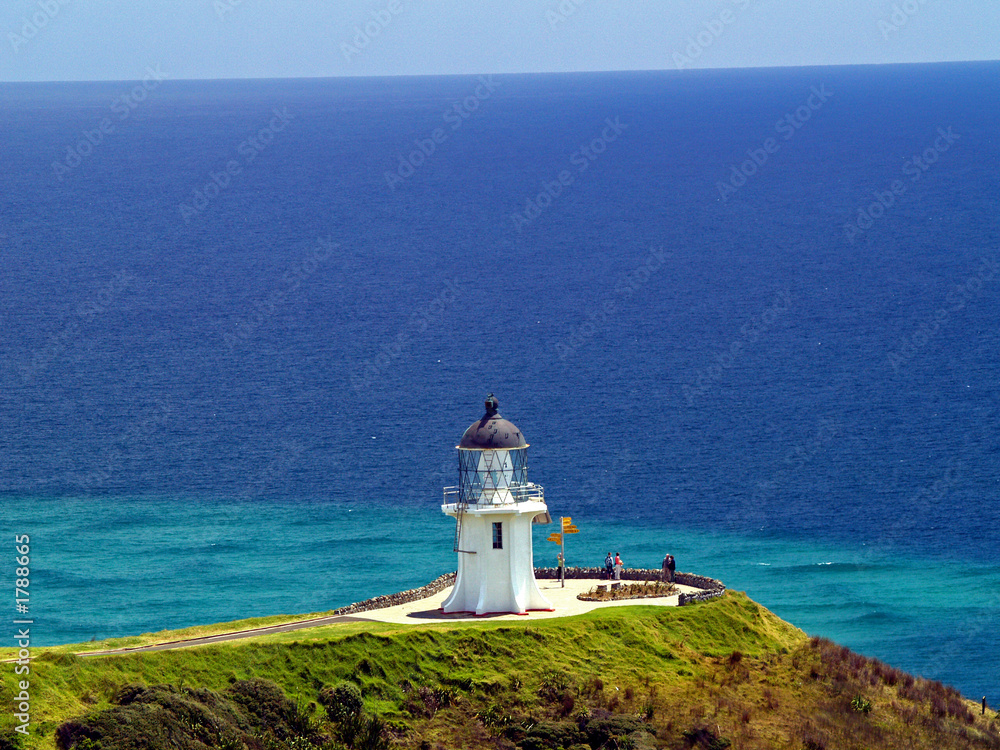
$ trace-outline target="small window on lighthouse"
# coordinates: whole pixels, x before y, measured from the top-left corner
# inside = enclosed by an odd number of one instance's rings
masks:
[[[493,549],[503,549],[503,541],[502,522],[495,522],[492,524],[493,528]]]

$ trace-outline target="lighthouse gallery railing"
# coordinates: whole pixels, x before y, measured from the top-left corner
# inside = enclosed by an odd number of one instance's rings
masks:
[[[525,485],[516,485],[495,491],[504,495],[508,493],[515,503],[534,501],[544,501],[544,491],[542,486],[529,483]],[[459,486],[444,487],[443,493],[445,504],[461,504],[462,500]],[[480,495],[480,501],[474,502],[467,500],[464,504],[468,506],[482,506],[487,507],[500,504]]]

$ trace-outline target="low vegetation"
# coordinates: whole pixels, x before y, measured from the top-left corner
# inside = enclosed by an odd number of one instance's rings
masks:
[[[32,667],[32,734],[18,745],[9,716],[0,716],[0,747],[132,750],[143,748],[286,750],[501,748],[535,750],[787,748],[793,750],[1000,748],[1000,722],[991,710],[986,717],[951,688],[912,676],[822,639],[810,638],[739,593],[729,592],[720,599],[684,608],[625,606],[607,608],[572,618],[399,626],[348,623],[278,636],[179,650],[86,659],[56,650],[37,657]],[[14,694],[5,678],[0,699],[9,706]]]
[[[586,592],[579,594],[577,598],[584,601],[606,601],[632,599],[667,597],[678,594],[679,590],[672,583],[658,582],[645,582],[641,583],[622,583],[615,589],[614,584],[597,586]]]

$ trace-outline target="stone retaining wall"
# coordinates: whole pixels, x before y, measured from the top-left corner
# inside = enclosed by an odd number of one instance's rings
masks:
[[[332,611],[331,616],[349,615],[386,608],[427,598],[454,584],[457,572],[442,575],[425,586],[393,594],[380,596],[346,606]],[[706,600],[720,596],[724,593],[725,587],[720,581],[691,573],[675,572],[675,582],[704,590],[696,594],[679,594],[679,605]],[[661,570],[657,569],[627,569],[622,570],[621,580],[642,581],[660,581]],[[601,579],[604,573],[604,567],[577,568],[566,568],[565,575],[566,579]],[[557,568],[535,568],[535,579],[559,579],[559,573]]]
[[[716,590],[720,596],[725,590],[725,586],[721,581],[690,573],[675,572],[675,582],[680,584],[715,592]]]
[[[603,579],[605,572],[605,567],[567,567],[564,578],[571,579]],[[645,581],[660,580],[661,570],[625,568],[621,574],[621,580]],[[559,579],[558,568],[535,568],[535,579]]]
[[[389,595],[379,596],[334,610],[330,615],[335,616],[353,614],[390,607],[415,601],[429,597],[454,584],[456,576],[456,571],[438,577],[425,586]]]
[[[725,593],[725,585],[720,581],[695,574],[676,571],[674,583],[702,589],[698,594],[679,594],[679,606],[718,597]],[[658,569],[635,569],[625,568],[621,574],[621,580],[638,581],[660,581],[662,571]],[[602,579],[605,573],[605,567],[570,567],[565,570],[565,579]],[[558,568],[535,568],[536,579],[559,579]]]
[[[688,594],[682,593],[678,595],[678,606],[683,606],[698,602],[707,601],[714,598],[721,597],[725,592],[724,588],[721,590],[715,590],[701,591],[697,593]]]

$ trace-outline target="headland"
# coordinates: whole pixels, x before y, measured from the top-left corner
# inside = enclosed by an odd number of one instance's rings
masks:
[[[0,719],[0,748],[119,750],[141,746],[202,750],[207,747],[282,750],[301,748],[435,750],[488,747],[509,750],[599,750],[603,748],[687,748],[928,750],[1000,747],[1000,720],[946,686],[913,676],[825,640],[812,638],[739,592],[699,589],[714,596],[692,600],[616,602],[556,618],[549,613],[495,617],[384,617],[388,609],[414,607],[413,612],[437,612],[432,606],[450,582],[439,579],[430,598],[420,589],[356,605],[352,612],[325,615],[341,619],[288,631],[261,631],[231,641],[157,651],[80,658],[81,646],[39,650],[31,662],[33,724],[28,738],[15,737],[8,718]],[[539,571],[541,585],[572,594],[595,581],[569,573],[566,590]]]

